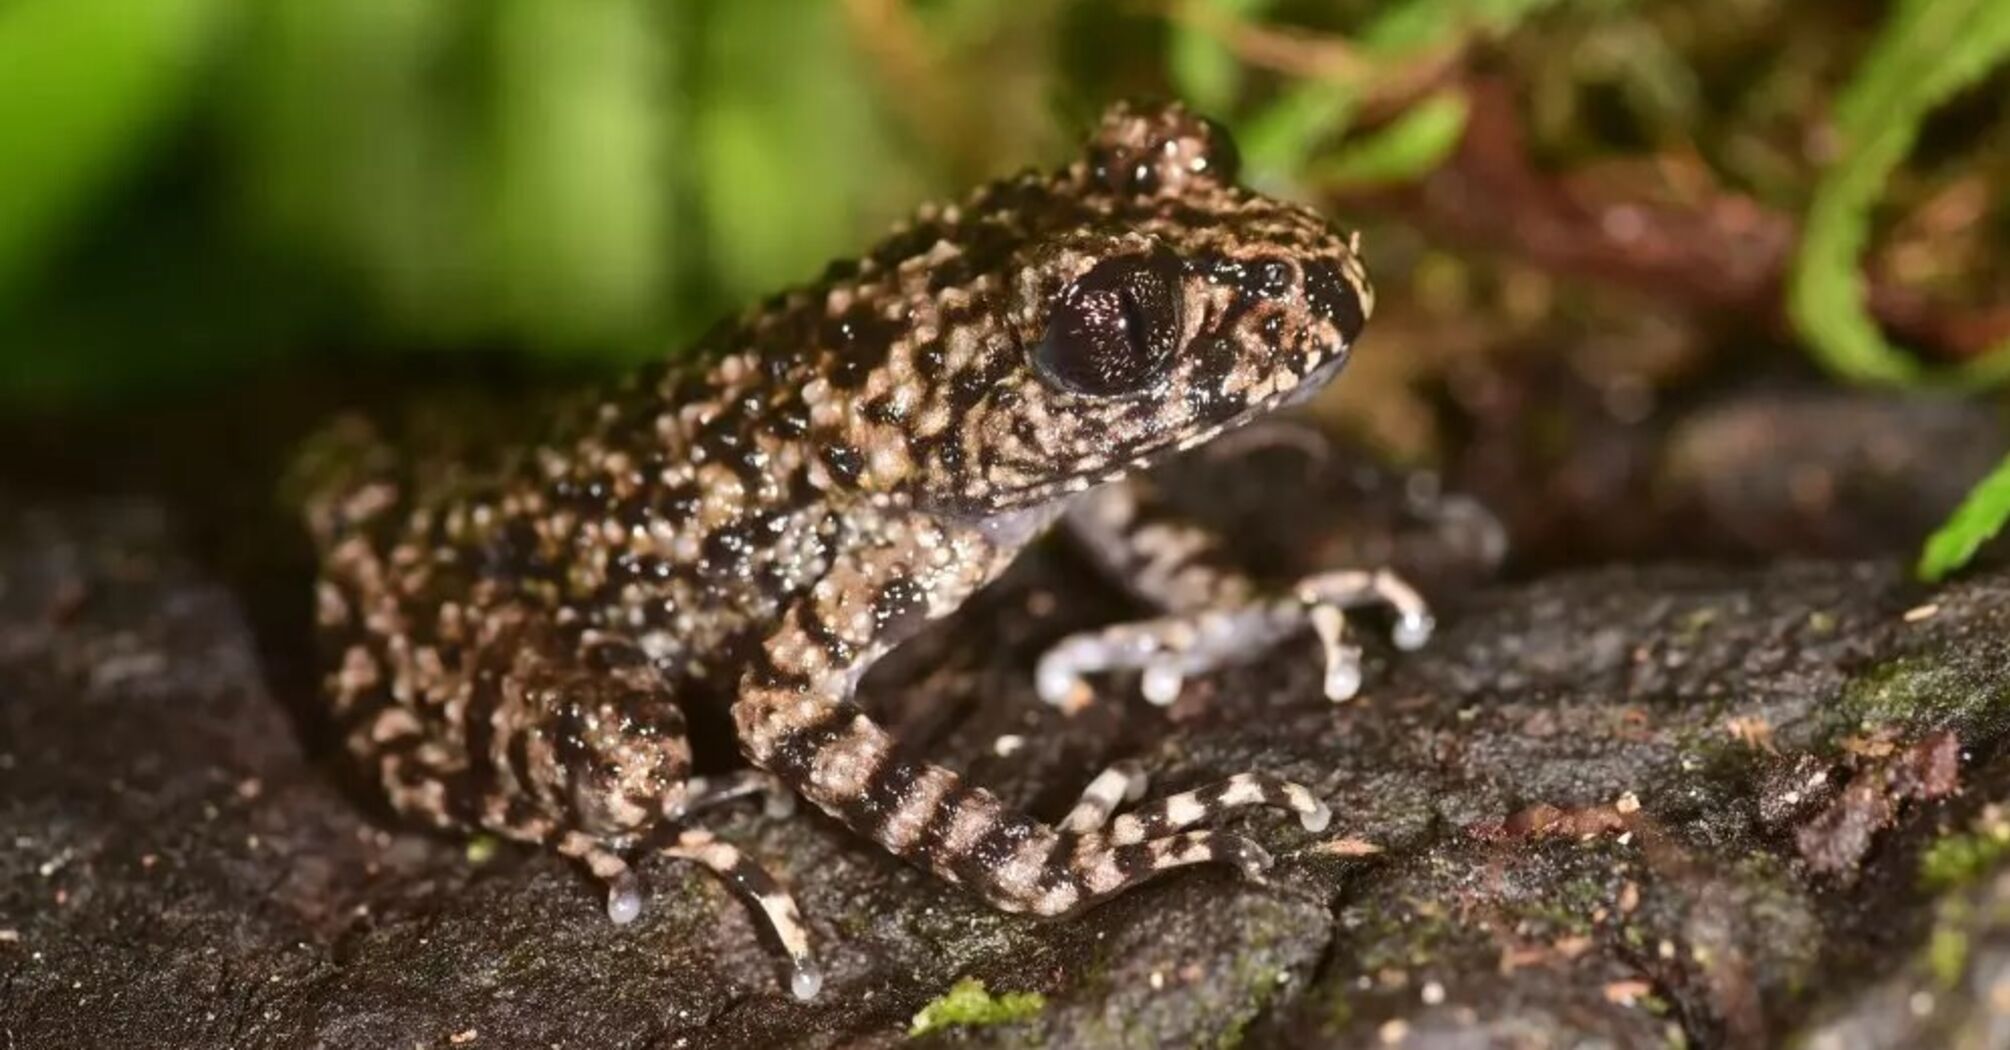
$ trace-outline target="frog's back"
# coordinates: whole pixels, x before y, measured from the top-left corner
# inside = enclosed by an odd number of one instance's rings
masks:
[[[1063,231],[1093,228],[1111,216],[1070,181],[1029,171],[982,187],[962,204],[926,206],[861,257],[832,263],[816,282],[778,294],[712,329],[691,348],[555,415],[543,435],[512,448],[434,452],[392,446],[351,419],[321,441],[342,450],[343,469],[323,472],[304,505],[326,567],[322,608],[338,632],[380,648],[443,632],[427,620],[476,612],[475,606],[527,601],[585,627],[611,628],[636,638],[673,677],[703,676],[715,655],[771,619],[825,569],[846,531],[869,527],[875,508],[905,504],[917,473],[955,461],[974,401],[1009,370],[995,348],[1008,340],[1002,306],[1024,248]]]

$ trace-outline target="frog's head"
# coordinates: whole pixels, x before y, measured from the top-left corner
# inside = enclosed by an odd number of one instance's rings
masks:
[[[1235,184],[1235,150],[1222,128],[1177,106],[1119,106],[1107,113],[1079,159],[1053,173],[1029,173],[984,187],[960,205],[927,207],[858,263],[835,268],[821,294],[826,363],[806,389],[825,467],[835,483],[872,491],[897,491],[934,510],[979,519],[1049,506],[1314,392],[1337,372],[1373,306],[1353,240],[1308,208],[1258,195]]]

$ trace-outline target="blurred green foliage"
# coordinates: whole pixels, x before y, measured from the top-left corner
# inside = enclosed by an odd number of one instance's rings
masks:
[[[1927,113],[2010,58],[2010,5],[1997,0],[1902,0],[1835,107],[1834,128],[1840,152],[1817,186],[1806,217],[1806,230],[1793,274],[1788,301],[1792,318],[1818,356],[1838,375],[1855,382],[1912,385],[1940,379],[1970,385],[1995,385],[2010,376],[2010,342],[1944,376],[1926,373],[1916,358],[1891,344],[1865,309],[1860,267],[1874,207],[1885,183],[1913,147]]]
[[[1051,162],[1109,97],[1180,94],[1235,128],[1253,181],[1269,190],[1327,199],[1412,184],[1452,158],[1470,128],[1470,85],[1481,76],[1514,84],[1537,168],[1706,163],[1721,186],[1805,221],[1807,233],[1784,305],[1812,351],[1844,378],[1906,382],[1932,376],[1890,345],[1862,305],[1865,243],[1897,191],[1915,206],[1931,188],[1890,186],[1934,111],[1997,66],[2010,34],[2010,6],[1988,0],[1904,0],[1891,9],[1813,0],[1157,0],[1136,4],[1007,0],[0,0],[0,404],[45,405],[198,383],[235,368],[305,359],[501,348],[553,362],[666,354],[718,316],[845,255],[916,202],[1020,165]],[[1961,374],[1993,380],[2000,356]]]
[[[67,221],[72,221],[113,173],[142,149],[164,116],[174,113],[185,100],[190,80],[216,28],[219,0],[162,0],[156,3],[94,4],[17,3],[0,7],[0,158],[4,158],[5,192],[0,192],[0,290],[18,282]]]
[[[1377,6],[1349,36],[1349,48],[1311,57],[1305,75],[1287,84],[1239,120],[1240,142],[1253,181],[1272,190],[1295,185],[1310,175],[1324,185],[1403,181],[1429,173],[1456,143],[1466,114],[1463,99],[1447,92],[1428,99],[1375,137],[1341,156],[1314,160],[1321,147],[1339,139],[1353,126],[1373,94],[1433,66],[1467,43],[1506,31],[1558,0],[1400,0]],[[1268,0],[1198,0],[1174,32],[1169,59],[1171,75],[1181,95],[1209,111],[1228,112],[1240,103],[1246,81],[1221,29],[1260,16],[1278,5]]]
[[[610,0],[17,0],[0,6],[0,400],[37,403],[200,379],[218,367],[332,351],[499,346],[545,356],[662,354],[721,311],[814,270],[935,188],[928,162],[879,106],[839,5],[801,0],[737,0],[732,4]]]

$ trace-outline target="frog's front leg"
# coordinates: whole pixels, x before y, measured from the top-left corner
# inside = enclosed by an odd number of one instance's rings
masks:
[[[992,574],[998,557],[979,532],[913,518],[887,527],[879,541],[840,556],[828,574],[788,610],[781,624],[754,652],[732,712],[742,745],[754,763],[776,774],[819,808],[894,853],[971,890],[1001,910],[1062,916],[1178,866],[1226,860],[1254,878],[1270,864],[1266,851],[1242,836],[1190,827],[1231,807],[1268,804],[1294,809],[1308,827],[1323,827],[1329,812],[1302,787],[1271,778],[1243,777],[1151,804],[1105,828],[1100,816],[1059,828],[1031,818],[945,768],[899,755],[894,740],[850,699],[854,685],[867,666],[920,623],[951,610]]]
[[[1397,575],[1384,571],[1341,570],[1309,576],[1277,594],[1267,594],[1231,563],[1220,537],[1173,513],[1147,480],[1127,479],[1090,492],[1071,507],[1064,524],[1092,559],[1141,598],[1165,610],[1166,616],[1072,635],[1053,646],[1042,659],[1036,676],[1039,693],[1049,703],[1075,710],[1091,700],[1085,675],[1114,670],[1140,670],[1142,694],[1155,705],[1171,705],[1189,676],[1256,657],[1283,639],[1308,629],[1320,639],[1325,661],[1324,693],[1335,701],[1351,698],[1361,685],[1360,650],[1347,639],[1347,609],[1382,604],[1397,615],[1392,638],[1400,649],[1415,649],[1427,641],[1434,624],[1423,598]]]

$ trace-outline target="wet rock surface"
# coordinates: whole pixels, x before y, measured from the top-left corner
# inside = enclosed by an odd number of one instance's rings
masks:
[[[1995,807],[2010,794],[2010,574],[1989,569],[1935,592],[1910,584],[1896,561],[1582,570],[1464,593],[1424,653],[1395,655],[1364,625],[1372,660],[1364,696],[1341,707],[1323,701],[1312,643],[1195,683],[1170,710],[1147,708],[1124,680],[1103,683],[1104,703],[1070,720],[1036,702],[1027,670],[1044,644],[1072,629],[1128,615],[1124,599],[1052,546],[867,679],[866,698],[910,745],[1047,816],[1058,816],[1096,768],[1137,756],[1164,793],[1251,768],[1301,779],[1334,805],[1334,824],[1318,836],[1267,813],[1235,820],[1280,858],[1262,886],[1217,869],[1182,872],[1058,925],[998,916],[810,814],[723,813],[713,825],[791,883],[810,917],[829,976],[822,997],[803,1005],[781,989],[778,957],[718,881],[673,863],[644,864],[652,894],[641,921],[612,928],[588,880],[559,859],[505,845],[439,839],[398,828],[349,776],[316,727],[298,632],[273,612],[306,583],[280,573],[248,592],[194,555],[183,518],[152,499],[9,496],[0,526],[0,1046],[877,1046],[913,1039],[927,1046],[1761,1045],[1798,1037],[1811,1046],[2003,1045],[2010,1022],[2010,826]],[[973,1023],[914,1024],[917,1013],[968,977],[1011,1003]]]

